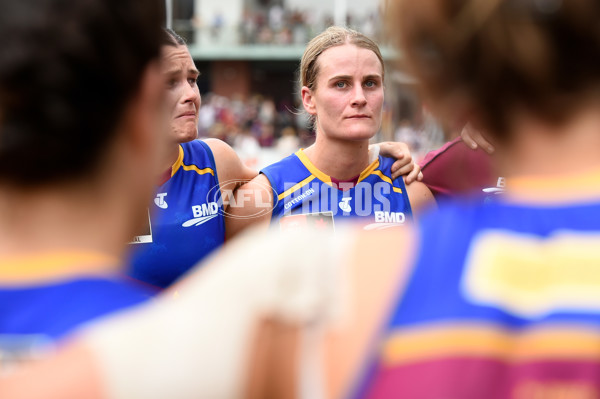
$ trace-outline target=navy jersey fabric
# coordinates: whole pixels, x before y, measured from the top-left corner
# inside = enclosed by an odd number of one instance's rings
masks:
[[[328,213],[332,215],[333,219],[351,217],[361,217],[366,224],[365,228],[382,228],[402,224],[412,217],[412,212],[402,177],[391,181],[391,166],[395,160],[380,156],[369,165],[359,176],[357,182],[345,190],[342,183],[333,183],[331,177],[318,170],[310,161],[303,151],[299,151],[274,164],[267,167],[261,171],[268,179],[273,190],[274,204],[271,220],[276,221],[283,217],[291,215]]]
[[[64,251],[29,255],[7,257],[0,260],[0,369],[22,360],[28,360],[35,356],[37,352],[45,350],[53,343],[72,333],[86,323],[98,318],[142,303],[150,299],[155,293],[151,288],[124,276],[110,271],[121,269],[117,259],[99,253],[68,250]]]
[[[61,338],[85,322],[121,309],[136,305],[150,298],[154,291],[130,281],[115,277],[83,277],[45,284],[23,285],[0,285],[0,335],[41,335],[52,341]]]

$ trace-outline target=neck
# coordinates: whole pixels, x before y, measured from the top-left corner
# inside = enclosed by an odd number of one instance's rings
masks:
[[[600,115],[595,109],[581,113],[564,126],[554,127],[543,124],[531,119],[521,118],[513,135],[517,139],[500,149],[500,167],[506,177],[528,176],[533,177],[547,177],[576,174],[600,168]]]
[[[161,161],[161,169],[159,170],[163,171],[169,170],[172,166],[177,160],[179,156],[179,148],[180,144],[176,142],[170,144],[165,152],[165,154]]]
[[[316,139],[314,144],[305,150],[306,155],[315,166],[324,173],[338,180],[349,180],[359,175],[369,164],[368,140],[356,141],[333,140],[325,137],[321,134],[317,134]]]
[[[18,255],[69,250],[98,252],[114,257],[122,257],[125,245],[130,239],[127,232],[133,229],[125,222],[132,219],[126,215],[132,210],[122,205],[123,197],[111,190],[96,190],[85,184],[73,185],[64,185],[30,191],[8,187],[1,187],[2,195],[0,199],[0,256]]]

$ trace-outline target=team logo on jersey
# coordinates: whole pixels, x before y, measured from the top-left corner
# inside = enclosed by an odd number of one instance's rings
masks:
[[[167,209],[168,207],[168,205],[165,199],[165,198],[167,195],[167,193],[160,193],[158,194],[157,194],[155,200],[154,198],[154,202],[159,208],[163,209]]]
[[[192,206],[192,211],[194,218],[187,221],[182,224],[183,227],[199,226],[218,216],[219,212],[219,205],[215,202],[211,202],[198,205]]]
[[[352,210],[351,205],[350,207],[349,201],[353,198],[351,197],[344,197],[339,203],[339,207],[342,211],[347,212],[351,212]]]

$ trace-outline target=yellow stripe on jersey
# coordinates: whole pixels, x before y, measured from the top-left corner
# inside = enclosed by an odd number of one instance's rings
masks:
[[[210,168],[199,169],[197,166],[193,165],[187,165],[183,164],[182,166],[183,170],[190,171],[194,171],[199,174],[206,174],[208,173],[214,176],[214,171]]]
[[[295,154],[309,171],[310,173],[323,182],[331,186],[332,184],[330,176],[327,175],[318,169],[308,158],[302,149],[299,149]]]
[[[110,273],[118,270],[120,263],[116,257],[90,251],[61,251],[59,252],[46,252],[38,254],[0,258],[0,281],[4,284],[12,284],[46,282],[48,280],[65,278],[74,275],[90,275]]]
[[[567,173],[549,176],[518,176],[505,179],[506,189],[506,195],[502,198],[510,201],[527,202],[533,202],[545,204],[552,204],[566,202],[574,202],[579,203],[590,200],[597,200],[600,196],[600,169],[593,169],[587,171],[575,173]]]
[[[600,312],[600,276],[597,271],[600,263],[600,235],[589,232],[559,231],[547,237],[540,237],[501,230],[488,229],[480,231],[471,244],[463,278],[463,294],[471,301],[497,307],[523,317],[540,317],[557,308],[577,312]]]
[[[330,186],[332,186],[331,177],[319,170],[308,158],[302,149],[300,149],[295,154],[312,175]],[[377,169],[380,164],[378,158],[367,167],[367,168],[362,171],[358,178],[357,183],[363,180],[370,175],[374,174],[378,176],[383,180],[391,185],[394,192],[402,193],[401,189],[394,186],[392,180]],[[279,196],[279,200],[289,194],[288,191],[293,189],[293,191],[297,190],[295,185],[292,189],[288,190],[283,194]]]
[[[298,183],[278,196],[278,200],[281,200],[294,192],[298,190],[316,178],[313,174],[302,181]]]
[[[518,362],[548,360],[596,360],[600,358],[600,346],[598,342],[600,331],[592,328],[564,325],[547,325],[519,332],[514,332],[489,324],[477,323],[445,324],[437,323],[423,327],[415,327],[393,333],[385,342],[382,349],[382,359],[385,364],[392,366],[409,363],[435,360],[452,357],[488,357],[509,362]]]
[[[400,188],[393,186],[393,182],[392,181],[389,177],[385,175],[379,170],[374,170],[370,173],[373,174],[374,174],[378,176],[384,181],[392,185],[393,191],[398,193],[402,193],[402,191]]]
[[[378,168],[380,164],[378,159],[377,159],[369,165],[366,169],[362,171],[358,178],[357,183],[358,183],[365,179],[366,178]]]
[[[183,149],[181,145],[179,145],[179,153],[178,158],[172,167],[171,177],[174,176],[177,171],[181,168],[187,171],[194,171],[200,175],[209,173],[214,176],[214,170],[211,168],[206,168],[200,169],[195,165],[187,165],[183,164],[184,153]]]

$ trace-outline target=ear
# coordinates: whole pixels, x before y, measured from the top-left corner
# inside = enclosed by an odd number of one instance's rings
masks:
[[[312,91],[307,86],[303,86],[301,90],[301,93],[303,105],[306,111],[311,115],[316,115],[316,107],[314,103],[314,98],[312,94]]]

